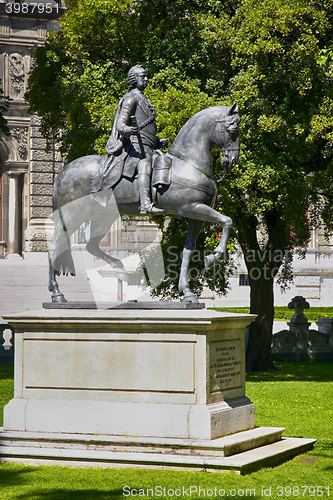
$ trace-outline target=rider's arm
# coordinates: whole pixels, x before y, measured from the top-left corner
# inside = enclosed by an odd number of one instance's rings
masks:
[[[124,137],[128,138],[138,132],[138,128],[131,126],[131,116],[135,115],[136,106],[137,104],[136,100],[134,96],[129,96],[123,103],[117,122],[116,127],[118,132]]]

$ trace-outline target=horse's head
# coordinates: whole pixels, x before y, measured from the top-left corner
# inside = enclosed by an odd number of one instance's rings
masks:
[[[240,144],[239,130],[238,125],[240,121],[240,116],[238,110],[238,106],[235,102],[231,107],[224,108],[222,113],[215,122],[215,144],[220,147],[223,155],[221,161],[221,166],[227,170],[233,167],[237,162],[239,158]]]

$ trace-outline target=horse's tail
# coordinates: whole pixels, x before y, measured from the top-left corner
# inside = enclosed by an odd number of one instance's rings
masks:
[[[75,277],[76,273],[73,259],[71,250],[70,235],[68,232],[63,216],[62,210],[60,206],[58,212],[63,232],[65,237],[65,241],[60,249],[61,252],[55,260],[56,262],[56,266],[53,266],[57,274],[60,275],[62,270],[62,274],[66,275],[70,274]]]
[[[59,230],[62,232],[65,239],[64,243],[57,247],[55,256],[52,260],[52,265],[54,270],[57,275],[63,274],[67,276],[69,274],[75,276],[76,272],[71,250],[70,237],[64,219],[62,210],[59,204],[58,195],[58,190],[59,186],[57,177],[54,183],[52,192],[53,212],[52,217],[56,225],[60,225],[61,229]]]
[[[72,255],[71,248],[66,241],[61,247],[57,249],[57,254],[56,258],[52,261],[52,265],[56,275],[60,275],[62,274],[67,276],[69,275],[75,276],[76,274],[75,267]]]

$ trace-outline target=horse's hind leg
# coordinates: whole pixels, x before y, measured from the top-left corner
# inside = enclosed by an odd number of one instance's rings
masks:
[[[50,254],[48,258],[49,260],[49,284],[48,288],[51,293],[52,291],[52,302],[56,302],[60,303],[67,302],[63,293],[60,291],[58,283],[56,278],[56,274],[51,261]]]
[[[70,245],[68,249],[68,237],[63,230],[63,226],[58,218],[55,215],[55,227],[53,235],[52,242],[49,248],[48,254],[49,266],[49,283],[48,288],[51,293],[52,291],[52,302],[66,302],[64,294],[60,291],[56,276],[60,274],[60,267],[57,271],[54,266],[59,266],[59,256],[61,259],[61,250],[65,249],[65,253],[66,252],[71,254],[70,249]]]
[[[52,293],[52,302],[66,302],[64,295],[60,292],[56,277],[62,273],[66,275],[70,274],[75,276],[75,267],[71,250],[70,237],[73,233],[88,216],[90,207],[86,199],[80,198],[54,211],[53,216],[55,226],[52,241],[48,251],[49,255],[49,289]]]
[[[112,221],[112,219],[107,219],[107,221],[105,217],[99,217],[91,220],[90,235],[90,239],[86,246],[87,251],[91,254],[103,260],[113,268],[117,269],[117,277],[125,281],[129,280],[128,274],[121,260],[112,257],[101,250],[99,244],[103,237],[106,235],[112,224],[117,217],[114,217]]]
[[[180,274],[178,287],[179,291],[183,296],[183,302],[199,302],[195,294],[191,292],[188,277],[190,262],[192,254],[195,248],[197,237],[203,223],[201,220],[197,220],[189,219],[188,224],[188,230],[187,237],[183,251],[182,261]]]

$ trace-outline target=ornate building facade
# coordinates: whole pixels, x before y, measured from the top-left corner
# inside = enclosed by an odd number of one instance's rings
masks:
[[[0,140],[0,256],[11,254],[21,255],[26,251],[46,251],[45,222],[52,211],[52,185],[55,176],[63,164],[59,151],[54,146],[48,154],[45,150],[46,144],[39,131],[39,117],[28,113],[29,106],[23,98],[27,89],[28,77],[32,64],[32,50],[34,46],[43,44],[48,33],[59,28],[59,17],[65,12],[60,2],[40,0],[13,3],[0,0],[0,79],[5,95],[11,98],[9,109],[5,115],[10,131],[10,136],[1,135]]]

